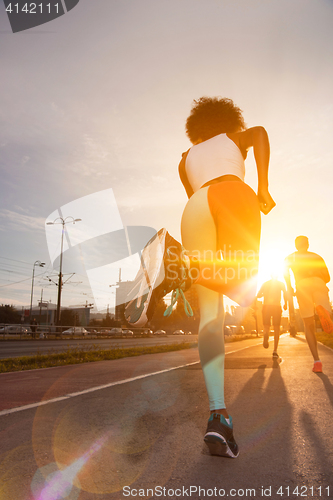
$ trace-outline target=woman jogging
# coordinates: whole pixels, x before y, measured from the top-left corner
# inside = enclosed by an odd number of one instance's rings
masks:
[[[157,302],[171,290],[176,297],[195,283],[198,292],[200,309],[200,321],[198,347],[211,411],[204,439],[208,446],[211,454],[236,458],[239,452],[233,434],[232,420],[227,411],[224,399],[224,318],[223,295],[228,296],[242,306],[250,306],[256,295],[260,233],[260,211],[267,215],[275,205],[268,188],[269,143],[267,133],[263,127],[246,128],[241,111],[230,99],[203,97],[195,101],[186,123],[186,132],[193,145],[183,156],[179,166],[179,174],[189,199],[183,213],[181,225],[183,247],[163,229],[147,244],[142,254],[142,265],[134,284],[133,292],[126,306],[125,317],[131,325],[140,326],[151,318]],[[253,148],[258,174],[258,195],[244,182],[245,170],[244,161],[251,146]]]

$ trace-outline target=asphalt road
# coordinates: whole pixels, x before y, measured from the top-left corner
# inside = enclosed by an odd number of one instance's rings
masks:
[[[324,374],[313,374],[312,359],[303,337],[283,336],[280,341],[280,362],[272,361],[272,341],[269,350],[264,350],[257,339],[227,344],[225,383],[228,409],[234,420],[235,436],[240,448],[240,455],[236,460],[209,456],[203,442],[208,414],[208,402],[196,349],[118,360],[0,375],[0,442],[1,446],[0,469],[0,500],[53,500],[65,498],[69,500],[108,500],[130,498],[188,498],[197,499],[216,498],[325,499],[333,498],[333,434],[332,417],[333,395],[333,351],[320,345],[320,356],[323,362]]]
[[[54,340],[16,340],[0,341],[0,359],[39,354],[46,354],[66,351],[70,348],[76,348],[89,350],[91,348],[109,349],[113,347],[119,347],[154,346],[164,344],[168,344],[197,341],[198,335],[173,335],[169,336],[156,336],[149,338],[99,339],[91,339],[69,340],[60,339]]]

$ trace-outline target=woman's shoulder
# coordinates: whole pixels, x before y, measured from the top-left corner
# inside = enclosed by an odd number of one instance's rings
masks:
[[[243,131],[230,133],[227,133],[227,136],[238,146],[242,153],[245,159],[248,150],[254,145],[255,141],[261,137],[265,137],[265,139],[268,139],[267,130],[262,126],[254,126]]]

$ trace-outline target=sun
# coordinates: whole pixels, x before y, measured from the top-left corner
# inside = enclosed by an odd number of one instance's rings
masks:
[[[259,257],[259,268],[257,280],[257,293],[264,282],[268,281],[273,277],[284,283],[284,260],[292,251],[292,247],[290,246],[290,242],[278,241],[271,240],[262,244],[261,247]],[[239,306],[236,302],[232,301],[229,297],[224,297],[225,305],[228,306]]]
[[[287,245],[284,247],[268,247],[260,249],[259,261],[258,284],[258,290],[264,282],[272,278],[272,276],[276,277],[279,281],[284,281],[283,275],[284,267],[284,261],[285,257],[289,254]]]

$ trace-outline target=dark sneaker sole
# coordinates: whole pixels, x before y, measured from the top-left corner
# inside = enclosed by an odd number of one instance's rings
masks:
[[[133,288],[134,290],[140,285],[140,281],[145,279],[147,284],[146,291],[148,287],[148,292],[139,298],[139,296],[128,302],[125,309],[125,318],[131,326],[142,327],[150,320],[149,309],[153,293],[156,287],[160,284],[159,281],[163,281],[164,275],[161,279],[162,267],[164,268],[164,262],[163,258],[165,250],[166,237],[167,233],[166,229],[161,229],[148,243],[142,253],[141,275],[139,277],[138,281],[135,280]],[[159,249],[159,255],[158,262],[155,263],[155,269],[150,269],[151,273],[148,273],[147,268],[150,264],[149,253],[149,247],[156,244]]]
[[[231,458],[237,458],[239,454],[239,451],[237,451],[237,454],[233,453],[229,446],[222,436],[217,433],[207,433],[204,438],[204,440],[208,447],[211,455],[220,456]]]
[[[148,297],[148,293],[141,297],[141,301],[139,307],[137,304],[137,300],[133,300],[129,305],[128,311],[125,311],[125,317],[128,323],[133,326],[139,326],[137,327],[143,326],[147,323],[148,319],[145,313],[146,311],[146,304]]]

